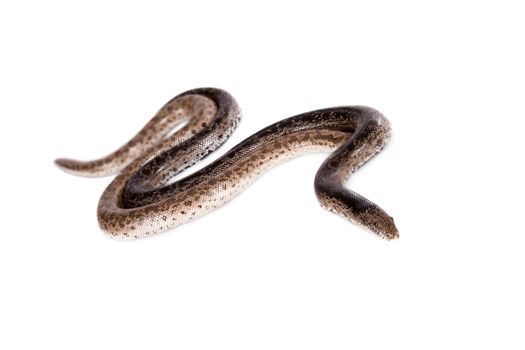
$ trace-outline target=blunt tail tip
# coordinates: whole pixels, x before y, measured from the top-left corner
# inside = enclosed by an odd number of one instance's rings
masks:
[[[66,171],[66,172],[72,170],[71,164],[71,160],[63,158],[58,158],[54,160],[55,167],[56,166],[60,169]]]

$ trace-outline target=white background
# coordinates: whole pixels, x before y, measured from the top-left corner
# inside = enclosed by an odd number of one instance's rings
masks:
[[[523,100],[525,87],[524,20],[518,1],[465,1],[261,2],[257,3],[221,1],[137,2],[5,1],[0,6],[1,227],[0,246],[0,349],[459,349],[474,348],[523,349],[525,345],[523,178]],[[218,86],[231,92],[243,108],[243,122],[220,154],[262,127],[288,116],[323,107],[357,104],[374,106],[392,121],[393,139],[389,147],[353,176],[348,186],[379,204],[394,217],[402,239],[387,243],[319,207],[313,189],[313,177],[325,154],[301,157],[271,171],[235,200],[204,218],[159,236],[131,242],[112,241],[100,232],[96,219],[97,200],[111,178],[89,179],[74,177],[60,171],[51,163],[55,157],[95,158],[110,152],[131,137],[167,100],[183,91],[200,86]]]

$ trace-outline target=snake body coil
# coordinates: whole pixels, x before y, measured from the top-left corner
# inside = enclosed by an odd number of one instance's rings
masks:
[[[199,217],[219,207],[233,198],[271,167],[301,154],[318,151],[333,151],[319,169],[315,178],[315,191],[322,206],[387,239],[398,238],[398,232],[392,218],[374,203],[344,187],[344,183],[352,173],[384,147],[390,138],[390,124],[384,116],[374,109],[360,106],[328,108],[305,113],[280,121],[261,130],[243,141],[208,166],[176,182],[169,182],[176,175],[222,145],[235,129],[240,119],[240,110],[234,98],[222,89],[202,88],[188,91],[172,99],[144,127],[136,136],[114,153],[98,160],[85,162],[67,159],[56,159],[56,164],[67,172],[84,176],[105,176],[120,172],[103,193],[98,206],[98,219],[100,228],[113,237],[127,239],[138,238],[167,230]],[[185,125],[169,136],[170,131],[185,120]]]

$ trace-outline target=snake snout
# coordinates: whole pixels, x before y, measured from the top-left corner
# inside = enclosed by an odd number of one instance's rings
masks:
[[[399,233],[393,218],[380,208],[376,206],[377,207],[369,208],[359,215],[359,218],[362,223],[362,225],[386,240],[390,240],[399,238]]]

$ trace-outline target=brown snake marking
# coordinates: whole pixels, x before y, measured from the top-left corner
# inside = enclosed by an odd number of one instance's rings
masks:
[[[112,237],[126,239],[139,238],[170,229],[199,217],[221,206],[233,198],[269,169],[286,160],[308,152],[333,151],[317,171],[314,184],[317,196],[322,206],[369,230],[386,239],[400,237],[391,216],[375,204],[343,186],[352,173],[382,149],[390,138],[390,124],[384,116],[372,108],[360,106],[328,108],[304,113],[278,122],[263,129],[244,140],[221,157],[202,169],[176,182],[169,182],[174,176],[197,162],[222,145],[235,129],[240,119],[240,109],[231,95],[224,91],[212,88],[202,88],[188,91],[172,99],[149,121],[139,133],[117,151],[101,159],[85,162],[67,159],[56,159],[56,164],[65,171],[81,176],[105,176],[120,172],[103,193],[98,205],[98,219],[100,228]],[[185,125],[167,137],[171,130],[186,121]]]

